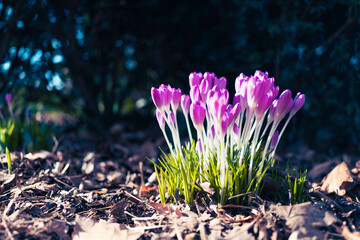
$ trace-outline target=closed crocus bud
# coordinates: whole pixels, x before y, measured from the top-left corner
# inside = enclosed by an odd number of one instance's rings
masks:
[[[162,114],[159,109],[156,109],[156,117],[158,122],[161,129],[164,130],[165,126],[165,120]]]
[[[280,132],[276,131],[275,132],[273,135],[270,145],[270,150],[274,149],[278,141],[279,133]]]
[[[209,84],[209,88],[211,89],[214,85],[215,80],[216,76],[214,73],[206,72],[204,74],[204,79],[206,79],[207,80]]]
[[[221,94],[220,92],[214,92],[208,99],[207,103],[208,107],[208,109],[213,118],[220,120],[222,117],[226,109],[228,104],[225,94]]]
[[[292,107],[290,111],[290,116],[294,116],[297,111],[302,107],[305,101],[305,95],[300,93],[299,91],[296,96],[293,102],[293,103]]]
[[[157,88],[153,87],[151,89],[151,94],[153,101],[155,105],[158,109],[162,109],[163,105],[160,92]]]
[[[190,73],[189,78],[189,83],[191,88],[195,87],[193,86],[198,86],[203,78],[203,74],[199,72],[200,73],[194,72],[192,73]]]
[[[184,94],[183,96],[182,94],[181,101],[181,107],[184,114],[185,115],[187,115],[189,111],[190,103],[190,98],[189,96]]]
[[[239,128],[237,124],[235,123],[233,126],[233,132],[236,133],[234,134],[238,136],[239,134]]]
[[[278,100],[275,107],[274,119],[275,121],[279,121],[283,119],[285,115],[289,112],[292,106],[293,102],[293,101],[291,97],[291,91],[287,89],[288,90],[283,91],[283,92],[278,99]]]
[[[176,88],[172,89],[172,102],[171,100],[172,108],[175,113],[178,108],[181,98],[181,89],[174,89]]]
[[[198,85],[195,86],[190,89],[190,97],[192,102],[198,101],[202,101],[201,100],[200,90]]]
[[[199,87],[201,98],[203,102],[206,102],[207,98],[207,95],[210,89],[209,86],[208,80],[204,79],[203,79],[200,84],[200,87]]]
[[[161,98],[162,99],[162,103],[165,110],[168,111],[170,110],[170,105],[172,98],[172,93],[171,89],[173,89],[169,86],[165,86],[167,85],[162,84],[159,89]]]
[[[245,82],[247,82],[249,77],[242,73],[236,78],[235,83],[235,87],[236,93],[239,93],[242,85]]]
[[[205,116],[206,112],[205,108],[201,103],[200,101],[196,101],[190,105],[190,116],[197,131],[202,131],[203,123],[205,119]]]
[[[5,96],[5,99],[8,105],[9,104],[10,106],[12,99],[12,94],[11,93],[7,93]]]
[[[222,78],[217,79],[219,78],[215,78],[214,80],[214,84],[216,85],[221,89],[225,89],[226,87],[226,85],[227,81],[225,77],[220,77]]]

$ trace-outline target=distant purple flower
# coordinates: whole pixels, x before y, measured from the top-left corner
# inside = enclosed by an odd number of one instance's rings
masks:
[[[163,84],[162,84],[159,89],[161,98],[162,100],[163,106],[166,111],[169,111],[170,105],[172,98],[172,91],[171,93],[172,88],[169,85],[167,86]]]
[[[8,105],[10,105],[12,100],[12,94],[11,93],[7,93],[5,96],[5,99]]]

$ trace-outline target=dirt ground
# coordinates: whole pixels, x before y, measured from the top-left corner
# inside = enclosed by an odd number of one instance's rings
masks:
[[[216,203],[207,201],[199,193],[194,204],[187,205],[181,202],[176,204],[161,204],[157,190],[157,183],[152,164],[148,159],[156,159],[160,153],[158,146],[164,144],[162,136],[149,131],[131,129],[121,125],[115,125],[108,134],[101,136],[85,132],[80,134],[70,133],[63,135],[52,151],[42,151],[25,154],[18,152],[11,152],[13,170],[13,174],[8,176],[6,155],[0,155],[0,209],[1,213],[0,239],[158,239],[295,239],[360,239],[360,179],[360,157],[344,153],[330,157],[316,152],[302,143],[294,146],[287,152],[280,153],[277,159],[282,167],[288,160],[290,166],[299,169],[308,169],[309,202],[290,205],[270,201],[264,197],[254,195],[252,203],[246,206],[226,205],[219,209]]]

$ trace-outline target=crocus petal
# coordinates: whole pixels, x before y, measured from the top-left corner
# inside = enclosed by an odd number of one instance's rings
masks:
[[[189,96],[184,94],[184,95],[181,96],[181,107],[184,114],[185,115],[187,115],[189,111],[190,103],[190,98]]]
[[[189,78],[189,84],[191,88],[192,88],[196,86],[198,86],[203,78],[203,74],[199,72],[200,73],[194,72],[192,73],[190,73]]]
[[[204,107],[200,102],[201,101],[196,101],[190,105],[190,116],[197,131],[201,131],[202,130],[202,126],[205,119],[205,117],[206,111]]]
[[[174,111],[176,111],[179,105],[181,98],[181,89],[174,89],[176,88],[172,89],[172,99],[171,103]]]
[[[276,108],[274,115],[274,120],[279,121],[284,118],[284,117],[290,110],[292,106],[293,102],[293,101],[291,97],[291,91],[287,89],[288,90],[283,91],[278,100]]]
[[[190,89],[190,97],[192,102],[199,101],[201,100],[200,90],[198,85],[194,86],[194,87]]]
[[[296,96],[293,103],[290,113],[291,116],[295,115],[295,114],[303,105],[305,101],[305,95],[300,93],[299,91]]]
[[[164,106],[163,105],[160,92],[157,88],[153,87],[152,87],[151,91],[151,95],[154,103],[157,108],[160,109]]]

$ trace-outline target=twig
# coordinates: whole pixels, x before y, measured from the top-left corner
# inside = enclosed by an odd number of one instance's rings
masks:
[[[6,216],[11,207],[14,202],[14,199],[12,199],[9,203],[7,207],[4,211],[2,217],[2,221],[7,234],[8,234],[9,239],[14,240],[14,238],[11,233],[7,225],[6,220]]]
[[[339,211],[344,211],[344,209],[337,203],[332,199],[329,197],[325,195],[325,194],[318,190],[314,190],[314,191],[308,193],[311,195],[312,195],[317,198],[329,205],[331,206],[331,205],[335,206],[335,208]]]

